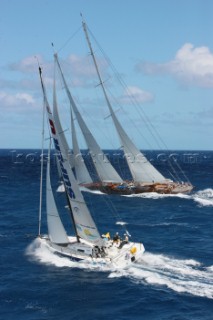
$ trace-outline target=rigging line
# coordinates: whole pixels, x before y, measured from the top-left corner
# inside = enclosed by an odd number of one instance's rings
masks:
[[[122,79],[118,78],[118,80],[121,84],[128,94],[132,102],[135,106],[138,113],[144,122],[144,118],[145,119],[145,123],[147,127],[147,128],[160,149],[161,149],[161,146],[159,142],[161,142],[164,147],[167,150],[165,151],[169,151],[169,150],[166,144],[161,137],[159,133],[155,127],[153,125],[143,109],[142,110],[140,109],[138,104],[132,96],[128,89],[127,85],[125,83]],[[176,162],[176,165],[177,167],[188,182],[189,182],[189,180],[186,176],[184,172],[178,162]],[[176,171],[170,160],[168,162],[169,165],[176,174],[178,180],[181,181],[181,180]],[[143,117],[142,115],[141,113],[143,113]],[[154,131],[155,135],[153,133]],[[157,136],[158,140],[156,138]]]
[[[123,89],[128,93],[127,86],[122,80],[119,76],[119,75],[116,69],[99,44],[90,30],[87,25],[87,27],[89,30],[89,31],[97,45],[108,63],[111,67],[112,71],[113,69],[116,76],[116,77]],[[139,129],[140,128],[136,127],[137,130],[142,137],[150,147],[152,149],[153,149],[150,144]],[[153,137],[153,138],[156,142],[156,139],[155,137],[149,128],[146,121],[142,117],[142,119],[146,126],[149,131]],[[113,96],[111,92],[108,89],[108,91],[114,99],[116,102],[116,100]],[[122,106],[117,102],[118,104],[122,109],[125,112]],[[130,94],[127,95],[131,98],[132,98]],[[134,124],[132,119],[130,119],[133,124]],[[158,142],[155,143],[159,144],[158,143]],[[133,101],[132,102],[133,104]]]
[[[136,129],[141,136],[142,138],[152,150],[153,150],[153,149],[150,143],[147,139],[139,129],[137,125],[136,127],[134,121],[130,118],[129,117],[128,121],[129,119],[132,124]],[[116,98],[108,88],[108,93],[109,91],[110,95],[117,104],[122,110],[126,115],[127,117],[127,114],[123,107],[122,106]]]
[[[151,129],[156,132],[156,135],[163,145],[168,149],[166,145],[160,136],[156,129],[152,124],[150,120],[146,114],[144,110],[138,109],[139,106],[137,102],[133,97],[126,84],[123,79],[119,76],[119,73],[116,68],[112,63],[110,59],[106,54],[103,49],[98,42],[91,31],[87,25],[87,27],[94,40],[102,53],[106,60],[109,64],[114,72],[116,77],[118,81],[121,85],[122,87],[127,93],[133,104],[137,107],[137,111],[150,132],[152,134],[153,138],[157,144],[160,148],[161,150],[159,143],[149,127],[149,126],[153,128]],[[142,116],[140,112],[144,113],[143,114],[143,116]]]
[[[103,195],[102,197],[104,200],[107,206],[112,213],[115,219],[118,221],[118,218],[121,222],[122,218],[119,213],[115,206],[110,198],[110,196]],[[123,223],[121,226],[124,231],[129,233],[126,227],[124,227]]]
[[[104,86],[103,85],[102,77],[101,76],[96,60],[92,46],[89,38],[88,35],[86,27],[86,25],[83,21],[83,27],[88,44],[90,51],[94,64],[97,74],[98,78],[100,82],[105,99],[110,111],[113,112],[112,109],[111,104],[109,100]],[[132,153],[134,153],[130,151],[132,150],[129,151]],[[114,119],[113,121],[115,122]]]
[[[68,45],[68,44],[76,35],[81,29],[81,25],[66,41],[65,42],[58,50],[57,53],[58,53]]]
[[[123,79],[119,76],[119,74],[117,70],[109,58],[99,44],[91,31],[87,25],[87,28],[89,31],[100,50],[111,67],[115,74],[117,79],[121,85],[125,90],[130,98],[138,113],[145,123],[146,126],[148,130],[157,144],[160,149],[161,149],[160,143],[158,142],[161,142],[164,147],[168,152],[169,150],[167,146],[159,134],[157,130],[153,125],[143,109],[139,109],[139,107],[138,103],[134,98],[129,91],[127,86]],[[180,171],[187,181],[189,181],[189,180],[182,169],[178,163],[176,163],[176,165]],[[169,165],[174,169],[169,160]],[[155,135],[152,133],[155,132]],[[143,113],[143,117],[142,115],[141,113]],[[143,120],[145,119],[146,121]],[[139,130],[138,128],[136,129]]]

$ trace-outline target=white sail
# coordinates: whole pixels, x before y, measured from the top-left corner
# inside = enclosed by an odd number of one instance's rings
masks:
[[[47,163],[46,184],[46,200],[47,220],[48,231],[49,237],[51,242],[58,244],[67,244],[69,241],[65,230],[60,218],[57,207],[55,201],[51,185],[50,176],[50,154],[49,154]]]
[[[92,134],[85,123],[81,115],[78,110],[76,105],[72,97],[61,69],[58,59],[57,54],[55,54],[55,60],[57,64],[61,74],[62,78],[66,91],[74,112],[79,125],[83,134],[88,147],[90,151],[93,162],[99,177],[102,182],[111,182],[122,183],[123,181],[122,179],[113,167],[107,158],[104,154],[94,138]]]
[[[107,95],[99,70],[88,34],[87,32],[86,23],[83,21],[82,23],[85,34],[90,50],[91,54],[94,64],[100,83],[102,89],[109,109],[116,129],[120,139],[124,153],[126,159],[134,181],[137,182],[161,182],[165,181],[165,177],[156,169],[155,169],[143,154],[139,150],[134,144],[129,137],[122,127],[117,118],[113,110]]]
[[[79,148],[77,139],[76,134],[73,116],[72,111],[71,112],[71,122],[72,138],[73,154],[74,166],[76,178],[79,184],[86,183],[91,183],[93,182],[91,177],[86,166],[83,158]]]
[[[64,133],[64,131],[62,127],[59,115],[58,108],[57,104],[54,104],[53,107],[53,114],[54,120],[58,129],[58,130],[60,137],[61,141],[63,144],[66,154],[67,157],[69,161],[70,165],[73,169],[74,165],[73,155],[71,153],[66,137]],[[54,89],[56,85],[55,80],[55,73],[54,76]],[[56,90],[55,88],[54,90]]]
[[[165,182],[165,178],[147,159],[139,150],[134,144],[124,130],[118,120],[110,104],[108,104],[114,124],[115,126],[121,142],[124,153],[126,159],[134,181],[137,182],[146,182],[150,183],[159,182]]]
[[[62,143],[61,142],[60,137],[57,133],[58,129],[54,123],[50,113],[48,113],[51,130],[56,151],[58,152],[58,157],[62,174],[65,187],[68,198],[72,211],[74,221],[77,234],[80,238],[84,239],[93,243],[98,243],[102,242],[100,235],[87,207],[81,192],[80,191],[78,184],[70,167],[69,163],[66,158],[66,154]],[[56,98],[56,93],[54,89],[53,105],[57,103]]]
[[[45,88],[43,82],[40,68],[40,74],[42,87],[49,124],[55,148],[59,162],[65,188],[68,200],[69,205],[72,210],[72,215],[76,232],[77,238],[81,238],[97,245],[102,244],[102,240],[95,224],[92,218],[81,193],[77,182],[71,169],[68,161],[66,157],[66,153],[64,149],[63,145],[60,139],[60,135],[58,133],[58,129],[54,121],[52,113],[50,109],[46,94]],[[56,100],[56,92],[54,91],[53,103],[57,103]]]

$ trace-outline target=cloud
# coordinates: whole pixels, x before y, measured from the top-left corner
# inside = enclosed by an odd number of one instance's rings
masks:
[[[43,59],[41,55],[33,55],[35,56],[31,56],[27,57],[16,63],[11,64],[9,65],[9,69],[12,71],[18,71],[24,73],[30,74],[35,73],[35,72],[38,68],[38,60],[40,65],[44,64],[43,63]]]
[[[26,93],[20,93],[12,94],[1,91],[0,92],[0,108],[9,111],[7,110],[16,111],[23,111],[23,109],[27,108],[30,106],[35,106],[36,104],[34,99],[30,94]]]
[[[209,48],[204,46],[200,47],[195,47],[190,43],[186,43],[178,50],[176,54],[174,59],[166,63],[159,64],[151,63],[141,63],[136,65],[136,69],[141,72],[152,75],[161,74],[170,75],[180,82],[181,84],[189,86],[196,86],[209,88],[213,88],[213,54],[209,49]]]
[[[138,103],[141,103],[153,101],[154,97],[150,92],[146,91],[143,90],[135,86],[129,86],[127,89],[127,93],[120,97],[120,101],[125,104],[127,104],[131,102],[133,98]]]
[[[161,114],[157,115],[152,118],[152,122],[160,125],[164,124],[165,125],[171,125],[175,128],[176,127],[182,128],[180,127],[192,127],[197,128],[201,126],[204,127],[212,127],[213,123],[213,107],[210,107],[210,108],[195,112],[196,111],[190,112],[186,112],[182,113],[176,112],[175,113],[169,112],[165,112]]]

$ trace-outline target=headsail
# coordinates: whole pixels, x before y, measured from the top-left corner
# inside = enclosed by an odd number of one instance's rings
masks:
[[[114,112],[106,92],[100,73],[95,57],[90,40],[88,34],[85,22],[83,20],[82,24],[89,47],[91,54],[95,67],[105,99],[107,104],[115,126],[117,132],[121,142],[124,153],[126,159],[134,181],[137,182],[162,182],[166,180],[164,176],[156,169],[152,165],[147,159],[139,150],[134,144],[124,130],[117,118]]]
[[[71,112],[71,122],[72,138],[73,154],[74,166],[76,177],[77,180],[79,184],[84,183],[91,183],[93,182],[91,177],[86,166],[83,158],[79,148],[77,139],[76,134],[73,116],[72,111]]]
[[[46,200],[47,220],[47,224],[49,237],[51,241],[52,242],[58,244],[67,244],[69,241],[65,230],[60,218],[57,207],[55,201],[51,185],[50,176],[50,152],[49,152],[47,164],[46,183]]]
[[[88,147],[90,151],[93,162],[99,177],[102,182],[113,182],[122,183],[123,181],[122,179],[111,164],[100,148],[87,126],[78,110],[76,105],[73,99],[68,87],[62,71],[58,60],[57,54],[55,54],[55,60],[58,66],[66,91],[74,112],[79,125],[83,134]]]
[[[45,88],[43,82],[41,72],[39,68],[42,87],[48,119],[55,148],[57,153],[58,158],[68,200],[70,206],[72,210],[72,214],[76,232],[78,237],[98,245],[102,243],[101,237],[87,207],[82,194],[79,189],[78,184],[71,169],[67,158],[66,157],[66,153],[62,143],[60,139],[60,135],[58,133],[58,129],[54,121],[52,113],[50,109],[46,94]],[[53,103],[57,103],[56,100],[56,92],[54,91]]]

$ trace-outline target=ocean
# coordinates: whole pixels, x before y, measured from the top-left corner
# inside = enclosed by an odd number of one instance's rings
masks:
[[[146,250],[140,261],[125,269],[110,269],[106,267],[75,262],[55,256],[45,248],[37,237],[38,227],[40,170],[40,150],[0,150],[0,193],[1,197],[0,247],[1,270],[0,297],[0,320],[44,320],[57,319],[88,320],[92,319],[141,320],[213,320],[213,226],[212,222],[213,208],[213,151],[174,151],[170,152],[146,151],[146,156],[162,173],[166,173],[168,159],[181,165],[184,173],[195,187],[191,194],[163,195],[153,193],[127,196],[113,195],[109,196],[98,193],[84,192],[85,199],[102,234],[110,231],[111,235],[118,230],[121,234],[126,227],[134,240],[143,243]],[[63,222],[71,233],[73,231],[65,208],[64,193],[55,192],[56,201],[63,211]],[[128,175],[122,155],[111,151],[107,151],[118,170]],[[42,232],[46,233],[45,200],[43,201]],[[57,178],[52,185],[57,189]],[[57,170],[55,165],[53,172]]]

